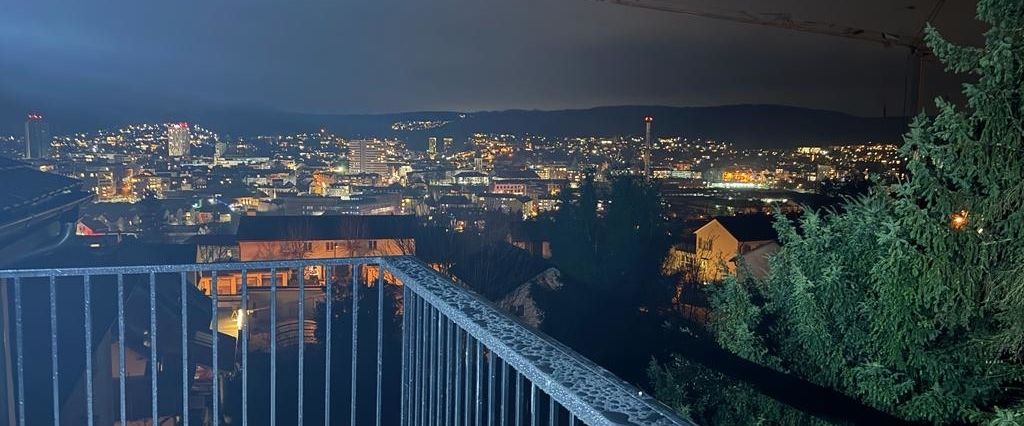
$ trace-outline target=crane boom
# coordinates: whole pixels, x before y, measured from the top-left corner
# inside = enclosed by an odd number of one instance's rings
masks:
[[[619,5],[660,11],[747,24],[765,26],[846,38],[876,43],[886,46],[901,46],[909,48],[913,51],[921,51],[925,49],[921,35],[913,36],[894,32],[869,29],[816,21],[795,19],[791,14],[783,12],[771,13],[751,13],[743,11],[714,8],[701,8],[687,7],[684,1],[674,0],[600,0]]]

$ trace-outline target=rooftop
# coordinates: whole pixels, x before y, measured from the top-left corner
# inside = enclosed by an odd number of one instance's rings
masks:
[[[731,234],[739,241],[755,241],[776,240],[778,235],[773,226],[773,217],[768,215],[760,214],[752,215],[726,216],[715,217],[713,220],[719,223]]]
[[[417,224],[415,216],[409,215],[338,215],[334,216],[323,215],[319,216],[241,216],[237,234],[238,241],[253,241],[286,240],[296,241],[305,240],[384,239],[406,239],[414,237]]]

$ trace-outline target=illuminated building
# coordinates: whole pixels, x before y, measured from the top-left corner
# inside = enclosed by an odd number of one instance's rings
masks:
[[[427,140],[428,145],[427,150],[428,157],[432,160],[436,158],[437,154],[437,137],[429,137]]]
[[[741,216],[716,217],[695,231],[696,245],[697,274],[700,280],[706,282],[720,281],[728,275],[736,275],[739,264],[745,264],[754,276],[762,276],[767,270],[767,258],[780,247],[776,241],[778,237],[772,225],[772,218],[767,215],[745,215]]]
[[[44,159],[50,157],[50,141],[49,128],[47,123],[43,118],[42,114],[38,113],[29,113],[25,125],[25,159]]]
[[[389,175],[389,169],[385,161],[385,153],[381,141],[374,139],[372,140],[352,140],[348,142],[349,154],[349,172],[352,174],[359,174],[368,173],[377,174],[383,177]]]
[[[168,150],[169,157],[182,157],[187,158],[190,154],[190,135],[188,123],[182,122],[169,124],[167,128]]]
[[[645,142],[643,154],[644,172],[644,177],[651,177],[651,152],[652,148],[651,143],[651,128],[653,120],[651,116],[644,117],[645,129]]]

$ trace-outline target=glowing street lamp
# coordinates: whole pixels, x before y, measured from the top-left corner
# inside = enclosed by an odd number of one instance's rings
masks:
[[[961,230],[968,224],[969,220],[969,212],[966,210],[961,210],[961,211],[954,213],[950,216],[950,227],[956,230]]]

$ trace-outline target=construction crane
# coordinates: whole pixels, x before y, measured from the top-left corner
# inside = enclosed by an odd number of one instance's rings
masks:
[[[878,44],[886,47],[897,46],[908,48],[910,57],[905,86],[904,113],[911,111],[917,112],[920,104],[921,63],[931,54],[924,41],[924,25],[934,20],[944,4],[946,0],[936,0],[924,23],[920,27],[916,34],[902,34],[897,32],[848,26],[835,23],[795,19],[790,13],[750,13],[745,11],[708,7],[693,7],[684,0],[599,0],[619,5],[746,24],[778,28],[863,41]]]

